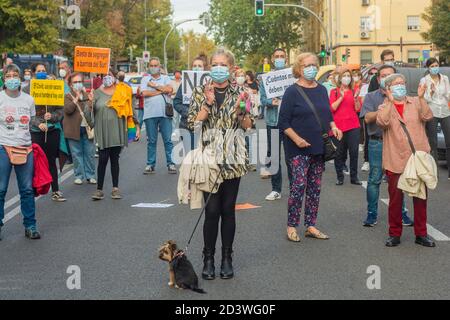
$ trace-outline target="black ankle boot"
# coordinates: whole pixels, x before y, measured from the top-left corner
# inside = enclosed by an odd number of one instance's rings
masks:
[[[221,266],[220,277],[223,279],[228,279],[233,278],[234,274],[232,263],[232,254],[233,252],[231,247],[224,247],[226,248],[222,248],[222,261]]]
[[[203,250],[203,257],[204,265],[202,273],[202,278],[206,280],[214,280],[215,278],[215,272],[214,259],[215,249],[205,248]]]

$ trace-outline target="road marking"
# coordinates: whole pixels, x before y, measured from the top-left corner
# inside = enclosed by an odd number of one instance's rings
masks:
[[[435,239],[437,241],[450,241],[450,238],[435,228],[431,225],[427,223],[427,227],[428,235]],[[389,206],[389,199],[381,199],[379,200],[388,206]],[[362,187],[367,190],[367,186],[368,182],[366,181],[362,181]]]
[[[13,218],[20,213],[21,210],[20,205],[16,207],[15,208],[5,215],[3,222],[4,224]],[[59,182],[61,184],[73,175],[73,171],[72,170],[68,170],[64,175],[60,177]],[[42,197],[40,196],[35,199],[35,202],[39,200]],[[10,202],[12,200],[11,198]]]

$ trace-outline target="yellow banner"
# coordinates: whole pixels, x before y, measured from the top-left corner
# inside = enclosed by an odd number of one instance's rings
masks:
[[[271,67],[270,64],[264,64],[263,71],[265,73],[267,73],[271,71]]]
[[[31,84],[30,94],[34,99],[36,105],[59,106],[64,107],[64,80],[40,80],[32,79]]]

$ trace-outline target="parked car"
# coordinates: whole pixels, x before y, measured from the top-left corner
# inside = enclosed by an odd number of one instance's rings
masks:
[[[134,96],[137,92],[137,88],[140,86],[143,75],[138,73],[131,73],[125,75],[125,79],[124,82],[130,85],[132,89]]]
[[[445,160],[446,158],[446,147],[444,135],[441,126],[439,122],[437,130],[438,134],[437,136],[438,138],[437,150],[438,152],[438,160]]]

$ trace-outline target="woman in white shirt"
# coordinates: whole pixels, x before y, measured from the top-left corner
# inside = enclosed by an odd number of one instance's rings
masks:
[[[426,88],[425,98],[433,113],[434,118],[426,124],[427,134],[434,158],[437,160],[437,125],[440,123],[445,139],[446,149],[446,157],[448,168],[448,178],[450,181],[450,108],[449,104],[450,96],[450,86],[448,77],[439,72],[439,61],[435,58],[429,58],[426,63],[429,73],[425,77],[421,79],[421,84],[426,84],[427,90]]]

